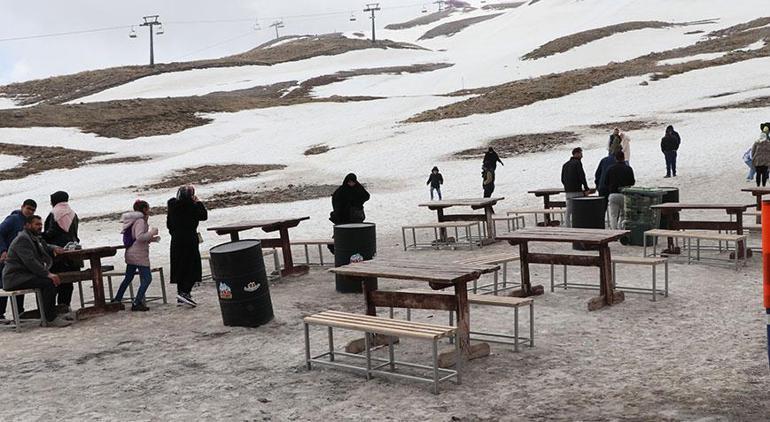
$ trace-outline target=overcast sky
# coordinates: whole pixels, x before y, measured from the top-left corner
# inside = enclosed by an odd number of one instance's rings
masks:
[[[365,30],[371,23],[362,13],[365,0],[165,0],[0,0],[0,84],[117,65],[144,64],[149,61],[149,36],[147,27],[136,27],[138,38],[129,38],[130,25],[142,23],[142,16],[159,14],[166,34],[156,37],[156,62],[181,61],[221,56],[247,50],[274,37],[274,30],[268,27],[276,18],[283,17],[285,26],[280,35]],[[418,16],[424,4],[434,8],[430,0],[382,0],[377,27]],[[108,31],[28,40],[2,41],[9,38],[114,27],[127,27]],[[183,23],[203,20],[245,20],[240,22],[210,23]],[[258,18],[263,30],[254,31],[254,22]],[[357,22],[350,22],[350,12],[356,12]],[[301,17],[312,14],[328,14],[325,16]]]

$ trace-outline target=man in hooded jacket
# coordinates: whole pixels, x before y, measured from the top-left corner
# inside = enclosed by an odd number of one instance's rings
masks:
[[[677,152],[681,142],[680,136],[670,124],[666,129],[665,135],[661,140],[661,150],[665,156],[666,166],[666,178],[672,177],[676,177],[677,173],[676,166]]]

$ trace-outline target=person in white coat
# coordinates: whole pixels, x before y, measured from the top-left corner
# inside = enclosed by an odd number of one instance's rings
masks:
[[[630,164],[631,150],[630,141],[631,141],[629,136],[624,132],[620,134],[621,140],[621,145],[625,158],[625,162],[628,166]]]

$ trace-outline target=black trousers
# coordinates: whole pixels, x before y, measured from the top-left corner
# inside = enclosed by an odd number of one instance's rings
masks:
[[[757,187],[761,186],[765,187],[768,179],[768,166],[757,166],[755,167],[756,171],[756,183]]]
[[[43,310],[47,321],[51,321],[55,319],[57,315],[55,306],[56,294],[57,288],[49,278],[37,278],[22,284],[11,290],[37,289],[41,290],[42,294]]]
[[[74,287],[74,283],[63,283],[56,288],[57,299],[56,303],[60,305],[65,305],[70,306],[73,294]]]
[[[495,189],[495,187],[494,183],[490,183],[492,184],[485,185],[483,186],[484,190],[484,198],[488,198],[491,197]]]

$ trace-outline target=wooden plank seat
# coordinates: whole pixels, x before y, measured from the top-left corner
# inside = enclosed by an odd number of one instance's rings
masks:
[[[262,249],[263,258],[265,257],[272,256],[273,259],[274,271],[273,273],[268,273],[268,278],[279,279],[281,278],[281,266],[278,252],[275,248],[268,249]],[[212,275],[210,265],[210,256],[207,252],[205,253],[201,253],[201,260],[209,263],[208,268],[208,272],[203,272],[201,280],[203,281],[212,280]],[[203,269],[205,270],[205,266]]]
[[[495,296],[475,294],[468,294],[468,303],[473,305],[497,307],[514,308],[512,335],[507,333],[501,333],[477,331],[470,330],[471,340],[476,340],[494,343],[513,345],[515,353],[519,351],[519,345],[528,343],[529,347],[534,347],[534,299],[530,297]],[[529,306],[529,337],[521,337],[519,334],[519,308],[524,306]],[[442,291],[430,291],[415,289],[403,289],[397,291],[401,293],[422,294],[441,294],[450,295],[453,293]],[[454,311],[449,311],[449,325],[454,325]],[[407,321],[411,321],[411,308],[406,308],[406,313]],[[393,317],[393,307],[390,307],[390,316]]]
[[[512,285],[508,288],[507,277],[507,273],[508,263],[512,262],[516,262],[521,259],[517,254],[508,252],[486,254],[482,256],[454,261],[458,264],[471,266],[482,265],[501,265],[501,269],[503,277],[502,283],[502,287],[499,286],[499,269],[493,273],[493,283],[479,286],[478,279],[474,280],[472,286],[467,289],[475,294],[482,290],[482,294],[491,294],[496,295],[500,292],[518,287],[518,285]]]
[[[162,300],[163,304],[167,304],[167,296],[165,279],[163,269],[162,267],[155,267],[150,269],[151,273],[158,273],[161,291],[161,296],[146,296],[146,301],[148,302]],[[112,278],[117,276],[121,283],[122,279],[125,275],[125,271],[110,271],[103,274],[107,278],[109,298],[111,302],[114,298]],[[123,302],[133,302],[134,298],[133,284],[129,284],[129,295],[130,299],[124,299]],[[137,271],[134,280],[137,280],[139,276]],[[83,304],[81,293],[81,306],[85,306]]]
[[[735,234],[695,231],[679,231],[673,230],[653,229],[645,232],[644,253],[644,258],[649,256],[656,257],[657,254],[658,239],[662,237],[669,238],[681,239],[686,242],[688,264],[694,261],[702,261],[701,253],[701,240],[711,241],[720,242],[720,251],[721,249],[721,242],[730,243],[735,243],[736,247],[735,250],[742,250],[746,248],[748,236],[745,234],[741,235]],[[748,258],[747,254],[742,254],[734,253],[727,261],[734,260],[735,270],[738,271],[742,260],[744,267]],[[653,238],[653,248],[652,255],[648,255],[647,250],[647,238]],[[696,241],[695,251],[697,256],[692,257],[692,240]],[[711,261],[719,261],[724,262],[724,259],[710,258]]]
[[[17,333],[22,332],[22,326],[20,318],[20,314],[17,303],[15,298],[18,296],[22,296],[28,294],[36,294],[36,300],[40,315],[40,325],[45,326],[47,323],[45,316],[42,300],[42,294],[40,289],[27,289],[8,291],[0,289],[0,297],[7,297],[10,304],[14,323],[14,326],[7,326],[14,328]]]
[[[324,266],[324,255],[323,251],[324,247],[334,246],[334,239],[308,239],[306,240],[292,240],[291,243],[292,246],[300,246],[304,248],[305,257],[306,261],[306,265],[317,265]],[[319,262],[318,264],[313,263],[310,261],[309,246],[316,246],[318,250]]]
[[[458,247],[467,247],[471,250],[479,244],[484,232],[480,221],[449,221],[447,222],[435,222],[402,226],[402,235],[404,251],[410,248],[414,249],[425,248],[439,249],[443,246],[455,249]],[[433,240],[429,243],[419,242],[417,234],[418,230],[428,231],[433,230]],[[412,240],[411,244],[407,244],[407,231],[411,231],[412,236]],[[454,238],[447,235],[447,230],[454,230]],[[475,226],[477,235],[475,238],[472,230]],[[463,238],[460,235],[460,229],[462,229]]]
[[[401,378],[432,383],[433,394],[438,394],[440,382],[454,378],[457,384],[461,383],[461,365],[463,360],[460,353],[459,342],[455,342],[455,349],[457,365],[455,370],[438,368],[438,341],[443,338],[450,338],[456,335],[457,329],[451,326],[443,326],[390,319],[373,316],[334,311],[329,310],[304,318],[305,358],[307,370],[312,370],[312,363],[363,372],[368,380],[377,375]],[[407,338],[432,342],[432,366],[395,361],[394,338]],[[363,332],[365,336],[365,356],[334,350],[333,328]],[[328,351],[316,356],[311,356],[309,325],[328,327]],[[374,335],[387,336],[388,348],[388,359],[372,357],[371,348],[375,346]],[[412,368],[431,371],[431,377],[404,374],[396,371],[398,367]],[[338,362],[338,357],[365,359],[365,366]]]
[[[611,258],[612,268],[612,280],[616,290],[632,293],[652,294],[652,301],[656,301],[658,294],[668,298],[669,284],[669,266],[668,259],[664,257],[643,257],[621,256],[614,256]],[[644,288],[617,285],[617,264],[650,266],[652,273],[652,285],[650,289]],[[551,293],[557,286],[565,289],[572,288],[598,290],[600,285],[595,285],[580,283],[572,283],[568,282],[567,271],[567,265],[563,266],[563,278],[562,283],[556,285],[554,271],[555,266],[551,264]],[[663,290],[658,289],[657,284],[657,267],[664,264],[664,286]]]

